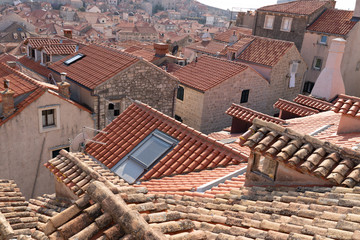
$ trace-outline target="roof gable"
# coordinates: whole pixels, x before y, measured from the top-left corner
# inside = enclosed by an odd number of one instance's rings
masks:
[[[259,11],[266,11],[273,12],[286,13],[304,15],[310,15],[319,9],[327,4],[327,1],[309,0],[301,0],[297,1],[294,1],[286,3],[271,5],[262,7],[256,10]]]
[[[93,44],[93,45],[86,46],[70,56],[63,59],[49,66],[49,68],[59,73],[62,72],[67,72],[67,77],[76,82],[77,82],[90,89],[93,89],[97,86],[133,64],[139,61],[139,59],[132,55],[112,49],[105,47]],[[67,66],[63,63],[80,53],[84,55],[83,58]]]
[[[200,57],[199,56],[198,60],[189,64],[173,73],[180,81],[180,83],[191,87],[201,91],[206,91],[220,84],[230,78],[242,72],[248,68],[248,66],[241,63],[234,62],[204,55]]]
[[[340,35],[346,36],[356,24],[358,22],[354,21],[350,21],[353,15],[353,11],[340,10],[336,9],[327,9],[321,16],[308,27],[307,26],[307,30],[311,31],[331,34]]]

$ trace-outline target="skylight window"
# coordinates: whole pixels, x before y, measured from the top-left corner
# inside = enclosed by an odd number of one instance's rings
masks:
[[[137,180],[148,170],[168,153],[170,152],[172,148],[178,144],[177,140],[173,138],[158,130],[155,130],[141,142],[128,154],[115,165],[111,170],[129,183],[133,183]]]
[[[86,55],[79,53],[78,54],[71,58],[65,61],[64,64],[68,66],[84,57]]]

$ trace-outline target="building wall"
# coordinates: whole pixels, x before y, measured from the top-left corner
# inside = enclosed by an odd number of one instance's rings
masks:
[[[176,99],[176,107],[175,114],[180,117],[182,118],[184,124],[185,124],[192,127],[197,130],[201,130],[202,117],[204,100],[204,93],[189,87],[180,84],[180,86],[184,88],[184,99],[182,100]]]
[[[174,112],[173,106],[175,105],[176,90],[178,86],[178,82],[176,79],[154,65],[144,61],[140,61],[95,88],[94,94],[100,96],[100,129],[104,128],[106,124],[107,112],[107,107],[110,102],[118,101],[122,101],[123,106],[121,110],[125,110],[131,103],[130,98],[134,100],[138,100],[149,105],[167,115],[173,116]],[[98,104],[97,99],[94,98],[94,112],[98,113]]]
[[[220,130],[231,125],[232,118],[224,112],[231,106],[232,103],[236,103],[249,108],[266,113],[272,113],[273,110],[268,103],[269,91],[269,84],[263,77],[252,69],[248,67],[248,69],[229,79],[205,92],[204,101],[204,105],[202,113],[202,118],[200,132],[209,133]],[[247,103],[240,103],[242,91],[247,89],[250,89],[248,101]]]
[[[306,72],[307,66],[304,60],[299,53],[295,46],[286,52],[286,53],[272,69],[271,74],[270,82],[271,94],[269,100],[271,106],[280,98],[288,100],[292,100],[302,91],[303,85],[303,80],[305,72]],[[294,59],[300,61],[295,79],[295,87],[289,89],[290,73],[290,65]],[[270,113],[274,114],[274,110]]]
[[[0,161],[1,165],[0,172],[0,178],[11,179],[15,180],[26,198],[34,197],[47,193],[55,193],[52,173],[43,166],[51,157],[51,151],[57,148],[69,146],[68,138],[72,139],[81,132],[83,126],[87,126],[92,127],[94,123],[89,112],[85,111],[70,103],[60,98],[49,93],[45,94],[28,106],[18,115],[10,120],[0,127]],[[44,107],[47,106],[59,106],[60,116],[60,128],[46,132],[40,133],[39,124],[39,107]],[[31,197],[32,189],[35,184],[34,195]],[[37,179],[37,168],[39,165],[39,170]]]

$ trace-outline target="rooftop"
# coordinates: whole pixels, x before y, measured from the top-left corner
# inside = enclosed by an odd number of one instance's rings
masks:
[[[346,36],[351,30],[355,25],[358,22],[354,21],[350,21],[353,15],[353,11],[340,10],[336,9],[327,9],[321,16],[308,27],[307,26],[307,30],[317,32],[332,34]]]
[[[312,108],[296,103],[286,100],[280,98],[274,105],[274,108],[277,108],[281,110],[295,114],[302,117],[312,115],[318,113],[319,113],[319,111],[313,108]]]
[[[77,46],[74,44],[53,44],[49,45],[44,45],[40,47],[40,51],[41,50],[43,49],[46,54],[51,55],[68,55],[72,54],[77,51],[76,50]]]
[[[233,36],[233,35],[235,31],[235,35],[240,37],[240,36],[245,34],[246,35],[251,35],[252,33],[252,29],[245,28],[239,27],[233,27],[229,29],[222,33],[219,33],[215,34],[214,39],[214,40],[222,42],[229,43],[230,37]]]
[[[313,13],[319,9],[327,4],[327,1],[309,0],[302,0],[298,1],[294,1],[286,3],[271,5],[262,7],[256,10],[259,11],[264,11],[273,12],[286,13],[302,15],[309,15]]]
[[[203,53],[207,53],[213,55],[220,55],[222,52],[224,56],[223,50],[225,50],[226,45],[223,43],[212,41],[200,41],[202,42],[197,42],[187,46],[185,47],[192,50],[199,51]]]
[[[214,87],[228,79],[240,73],[248,68],[248,66],[241,63],[224,60],[204,55],[198,58],[197,62],[195,61],[178,70],[174,74],[180,81],[180,83],[199,90],[202,91],[206,91]]]

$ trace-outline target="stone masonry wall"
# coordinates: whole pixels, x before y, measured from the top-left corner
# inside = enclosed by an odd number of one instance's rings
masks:
[[[182,100],[176,99],[176,109],[175,114],[182,118],[184,124],[194,128],[195,129],[200,131],[201,125],[203,108],[204,100],[204,93],[191,88],[184,85],[179,85],[184,88],[184,100]]]
[[[104,128],[106,124],[106,113],[107,115],[109,101],[121,101],[123,105],[121,109],[122,111],[132,104],[131,99],[138,100],[162,112],[167,115],[172,116],[174,112],[173,108],[176,95],[176,90],[178,86],[178,81],[173,77],[159,69],[156,66],[141,60],[127,69],[121,72],[94,89],[94,94],[100,96],[100,129]],[[94,98],[94,112],[98,114],[98,102],[97,98]]]
[[[229,79],[217,86],[211,89],[205,93],[201,126],[200,130],[205,133],[208,133],[221,130],[231,125],[231,117],[224,112],[234,103],[259,111],[270,114],[273,112],[272,106],[268,104],[268,96],[270,92],[269,83],[259,74],[251,68],[248,69]],[[247,89],[250,89],[248,101],[247,103],[240,103],[242,91]]]

